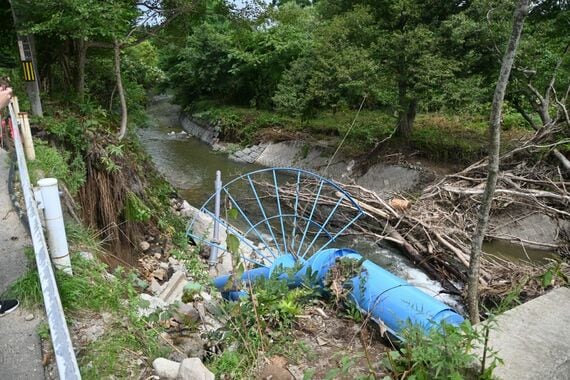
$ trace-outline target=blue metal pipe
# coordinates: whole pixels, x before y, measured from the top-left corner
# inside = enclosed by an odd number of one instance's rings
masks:
[[[242,276],[242,281],[253,281],[260,277],[270,277],[275,273],[280,278],[288,279],[291,285],[299,285],[306,276],[309,269],[321,285],[325,280],[329,270],[341,259],[348,259],[362,262],[360,274],[346,281],[344,285],[350,289],[350,296],[361,311],[369,315],[375,321],[383,324],[390,333],[397,336],[406,325],[411,324],[422,326],[426,332],[442,323],[458,325],[465,319],[453,309],[368,260],[366,260],[355,251],[348,249],[327,249],[318,252],[307,260],[297,260],[291,255],[280,256],[269,268],[262,267],[246,271]],[[245,292],[233,291],[226,291],[222,293],[226,298],[235,300],[247,294]],[[296,265],[301,265],[301,269],[291,278],[286,274],[278,275],[283,269],[292,268]],[[229,275],[216,278],[214,283],[219,289],[223,289],[229,279]]]

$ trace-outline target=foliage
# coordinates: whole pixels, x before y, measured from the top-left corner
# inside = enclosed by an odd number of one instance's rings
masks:
[[[36,160],[28,162],[31,182],[35,183],[41,178],[53,177],[65,183],[71,193],[75,193],[85,181],[86,172],[84,163],[79,156],[72,159],[69,151],[61,151],[55,148],[48,146],[44,140],[34,139],[36,156]]]
[[[133,192],[128,192],[127,199],[125,208],[125,212],[127,220],[135,221],[140,222],[148,221],[151,216],[151,211],[149,207]]]
[[[467,320],[457,327],[443,323],[439,329],[432,329],[426,334],[423,327],[411,325],[402,330],[402,347],[397,351],[389,352],[384,361],[385,366],[394,379],[406,378],[419,380],[436,379],[460,379],[472,377],[483,379],[492,379],[492,373],[497,364],[502,363],[496,352],[487,348],[486,365],[479,373],[475,373],[475,364],[478,359],[473,351],[476,346],[482,347],[486,345],[486,331],[491,327],[488,323],[483,329],[477,330]]]
[[[212,367],[216,374],[228,376],[230,378],[249,378],[261,352],[266,355],[279,354],[293,354],[295,350],[303,349],[291,341],[291,330],[297,317],[301,313],[304,306],[312,296],[313,291],[305,287],[290,289],[286,281],[275,278],[269,279],[260,279],[247,287],[246,292],[250,296],[241,298],[237,301],[225,303],[221,310],[222,316],[226,321],[227,334],[225,334],[224,345],[234,345],[234,349],[224,353],[213,360]]]
[[[353,11],[333,18],[330,22],[324,23],[315,33],[312,49],[293,63],[285,73],[276,93],[273,99],[277,105],[277,109],[294,115],[307,117],[314,114],[319,109],[331,109],[336,110],[347,107],[355,108],[366,94],[374,104],[376,98],[376,93],[381,84],[378,75],[380,68],[367,46],[366,39],[361,37],[371,34],[374,27],[374,20],[366,8],[359,7]]]
[[[69,225],[67,230],[72,252],[71,258],[74,275],[70,276],[60,271],[56,271],[56,279],[63,307],[68,316],[79,315],[80,317],[90,312],[98,313],[105,312],[112,315],[112,322],[106,325],[104,335],[84,348],[78,358],[83,378],[96,379],[111,376],[129,377],[135,359],[127,357],[134,352],[151,360],[156,357],[166,355],[168,350],[162,346],[159,337],[162,328],[151,320],[137,315],[140,306],[139,294],[141,281],[135,272],[128,272],[120,267],[116,268],[112,275],[107,272],[108,267],[96,259],[87,261],[75,253],[84,250],[90,252],[101,252],[101,244],[96,234],[78,225]],[[9,291],[10,295],[16,297],[27,307],[37,306],[43,303],[42,294],[37,269],[34,265],[26,274],[13,284]],[[47,325],[41,328],[41,334],[47,339],[48,331]],[[29,262],[34,263],[32,249],[26,251],[29,257]]]
[[[558,280],[564,285],[568,286],[570,283],[569,277],[565,274],[563,269],[565,265],[562,261],[554,261],[549,265],[544,273],[541,277],[541,282],[543,287],[547,288],[553,285]]]

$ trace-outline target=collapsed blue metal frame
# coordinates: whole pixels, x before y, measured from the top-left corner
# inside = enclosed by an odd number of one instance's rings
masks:
[[[221,190],[250,228],[244,233],[240,231],[221,217],[217,217],[208,209],[215,197],[215,193],[206,200],[199,210],[219,223],[230,233],[236,236],[240,241],[240,247],[243,243],[264,260],[262,262],[242,255],[243,259],[256,265],[268,267],[279,257],[290,254],[297,259],[303,259],[311,252],[312,247],[317,251],[325,249],[340,236],[357,220],[365,213],[358,203],[339,184],[316,173],[302,169],[286,167],[277,167],[261,169],[241,175],[233,179],[224,185]],[[231,193],[231,187],[239,181],[247,181],[261,216],[261,221],[254,222],[247,216],[246,212]],[[254,182],[254,177],[261,176],[268,173],[273,180],[275,203],[277,215],[269,215],[259,195],[260,193]],[[318,186],[315,197],[311,204],[307,203],[311,208],[308,218],[299,212],[301,181],[308,178],[317,180]],[[279,181],[280,175],[290,180],[295,177],[295,197],[293,213],[283,213]],[[316,210],[320,203],[323,190],[326,186],[332,188],[335,194],[339,194],[338,200],[322,223],[313,220]],[[348,202],[354,210],[355,216],[334,233],[330,232],[329,224],[334,215],[344,202]],[[192,229],[199,215],[196,215],[188,225],[186,232],[196,240],[224,251],[228,251],[225,247],[205,237],[193,233]],[[303,244],[311,226],[316,227],[317,231],[307,247],[303,250]],[[246,238],[252,231],[265,247],[261,249]],[[261,226],[266,227],[274,244],[270,244],[259,230]],[[285,220],[293,218],[293,226],[291,231],[287,230]],[[315,246],[320,237],[326,237],[327,241],[322,246]],[[273,227],[270,223],[278,218],[278,227]],[[301,220],[305,221],[304,231],[298,225]],[[302,232],[299,243],[295,244],[297,234]]]

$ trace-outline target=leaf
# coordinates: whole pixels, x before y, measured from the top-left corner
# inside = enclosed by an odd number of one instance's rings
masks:
[[[236,208],[232,208],[228,210],[227,214],[229,219],[237,219],[238,215],[238,210]]]
[[[553,279],[553,275],[552,270],[548,270],[542,277],[542,286],[546,288],[547,286],[551,285]]]
[[[234,235],[232,234],[228,234],[226,240],[226,245],[229,252],[233,254],[237,254],[239,251],[240,242],[238,238]]]

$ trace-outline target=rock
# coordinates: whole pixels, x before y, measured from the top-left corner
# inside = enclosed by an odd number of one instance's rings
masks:
[[[199,358],[188,358],[183,360],[180,366],[177,379],[182,380],[214,380],[215,378],[214,374],[205,366]]]
[[[168,282],[164,284],[164,288],[158,297],[162,300],[167,304],[170,304],[176,301],[181,301],[184,290],[184,288],[188,282],[186,279],[185,273],[181,271],[176,271],[172,276]]]
[[[172,266],[178,265],[179,263],[179,262],[176,258],[172,257],[169,257],[168,260],[169,264]]]
[[[202,322],[201,328],[208,332],[215,331],[223,327],[223,324],[208,313],[207,313],[205,308],[202,303],[195,303],[195,306],[198,312],[203,323]]]
[[[98,320],[96,321],[98,322],[93,321],[93,322],[89,327],[85,328],[82,332],[83,337],[87,343],[90,343],[95,341],[99,338],[104,335],[105,331],[102,321]]]
[[[205,355],[204,345],[204,341],[201,339],[200,334],[195,333],[190,336],[183,336],[174,338],[173,341],[179,350],[183,352],[183,356],[181,357],[179,351],[174,351],[172,355],[172,359],[178,358],[182,361],[189,357],[201,358]]]
[[[553,244],[562,239],[560,237],[565,235],[561,232],[569,229],[568,224],[563,221],[560,222],[553,218],[547,215],[538,213],[528,213],[525,211],[518,213],[516,211],[498,215],[492,220],[493,224],[497,226],[494,231],[494,235],[499,239],[512,240],[518,243],[519,240],[526,241],[533,241],[539,243]],[[530,243],[524,243],[528,247],[545,248],[540,245],[536,246]]]
[[[175,362],[164,358],[158,358],[153,361],[153,367],[158,376],[162,379],[176,379],[178,375],[179,371],[181,367],[180,363]]]
[[[139,244],[139,248],[144,252],[148,250],[150,247],[150,243],[149,243],[146,241],[141,241]]]
[[[80,252],[79,253],[80,257],[85,260],[89,261],[93,261],[95,259],[94,255],[90,252],[84,251]]]
[[[153,255],[156,260],[160,260],[162,256],[162,254],[157,252],[155,253],[153,254],[155,255]]]
[[[157,295],[161,293],[163,289],[163,286],[160,285],[156,279],[152,278],[149,288],[150,291],[155,295]]]
[[[194,208],[185,200],[183,200],[181,206],[181,210],[190,210]]]
[[[166,275],[166,268],[159,268],[155,270],[154,270],[152,274],[154,278],[155,278],[162,281],[163,280],[165,279]]]
[[[111,323],[109,322],[113,321],[113,315],[111,313],[107,312],[102,312],[101,315],[103,322],[106,324]]]
[[[290,372],[286,369],[277,365],[273,364],[268,364],[264,369],[260,375],[260,379],[267,380],[292,380],[294,379]]]
[[[176,313],[175,317],[179,322],[183,323],[189,321],[195,322],[200,320],[200,314],[193,305],[183,303],[176,309]]]
[[[143,316],[148,316],[154,312],[158,310],[162,310],[168,306],[162,299],[155,297],[145,293],[140,294],[140,298],[144,301],[148,302],[148,306],[139,308],[138,315]]]
[[[27,321],[30,321],[34,319],[36,317],[32,314],[27,314],[29,315],[26,315],[24,319]]]

